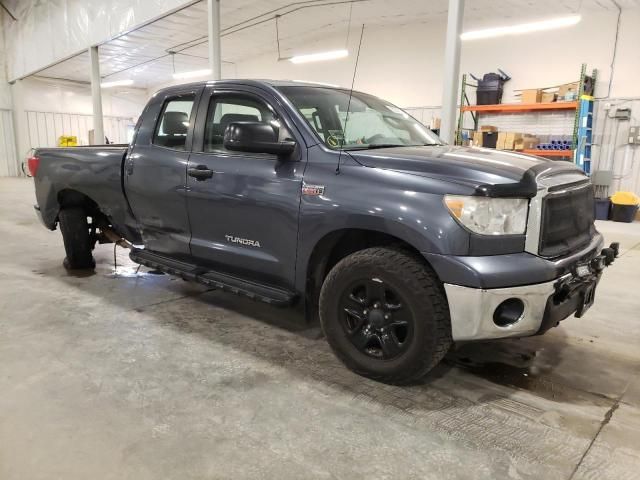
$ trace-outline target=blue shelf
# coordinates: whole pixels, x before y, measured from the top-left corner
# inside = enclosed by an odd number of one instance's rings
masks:
[[[584,96],[579,100],[578,111],[578,119],[577,142],[574,157],[575,163],[586,173],[590,174],[591,164],[592,130],[594,101],[592,97]]]

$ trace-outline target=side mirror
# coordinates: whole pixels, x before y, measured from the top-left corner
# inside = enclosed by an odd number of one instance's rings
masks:
[[[226,128],[224,133],[223,144],[226,149],[233,151],[274,154],[283,157],[291,154],[295,150],[296,142],[292,140],[278,141],[277,135],[272,126],[265,123],[251,121],[231,122]]]

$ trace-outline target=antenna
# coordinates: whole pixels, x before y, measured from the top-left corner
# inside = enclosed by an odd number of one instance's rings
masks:
[[[347,107],[347,111],[346,115],[341,146],[339,153],[338,162],[336,170],[336,175],[340,173],[341,156],[344,149],[344,145],[346,138],[345,136],[347,131],[348,119],[349,121],[350,106],[352,98],[354,86],[357,70],[359,58],[362,42],[365,25],[363,23],[361,30],[359,42],[353,74],[351,87]]]

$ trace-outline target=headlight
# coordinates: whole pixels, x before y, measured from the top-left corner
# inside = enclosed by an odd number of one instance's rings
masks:
[[[528,208],[528,199],[520,198],[492,198],[473,196],[445,195],[444,202],[452,215],[467,228],[473,232],[485,235],[525,234]]]

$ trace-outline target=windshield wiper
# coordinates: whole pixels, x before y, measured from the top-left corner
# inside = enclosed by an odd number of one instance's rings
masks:
[[[441,146],[445,145],[440,143],[426,144],[400,144],[382,143],[380,144],[376,144],[357,146],[346,148],[344,150],[363,150],[384,148],[403,147],[408,147],[431,146]]]
[[[347,150],[363,150],[383,148],[401,147],[414,146],[418,146],[416,145],[394,144],[373,144],[371,145],[367,145],[357,146],[346,148],[344,149]]]

